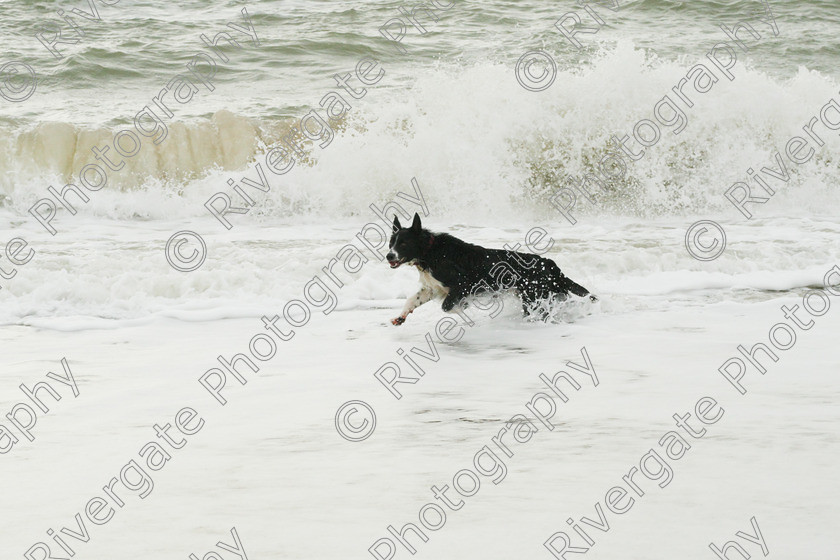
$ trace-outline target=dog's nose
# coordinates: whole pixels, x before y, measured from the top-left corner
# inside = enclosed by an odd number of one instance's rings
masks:
[[[389,252],[388,254],[387,252],[386,258],[388,261],[392,261],[396,259],[396,257],[395,253],[391,252]]]

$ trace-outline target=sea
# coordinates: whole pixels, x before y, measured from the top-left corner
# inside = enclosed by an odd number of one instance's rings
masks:
[[[141,0],[0,0],[0,480],[4,481],[0,550],[1,558],[310,559],[354,558],[707,559],[738,556],[837,559],[840,491],[836,482],[840,297],[840,4],[832,0],[360,1],[292,0],[158,2]],[[383,259],[394,213],[409,224],[416,212],[425,228],[489,247],[541,253],[598,297],[554,305],[546,322],[524,316],[510,294],[447,314],[434,301],[419,308],[398,328],[390,323],[420,286],[415,269],[390,269]]]

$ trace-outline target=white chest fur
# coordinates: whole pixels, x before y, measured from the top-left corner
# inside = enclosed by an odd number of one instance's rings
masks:
[[[449,292],[449,288],[446,287],[432,276],[428,270],[420,270],[419,273],[422,287],[431,290],[433,298],[444,298]]]

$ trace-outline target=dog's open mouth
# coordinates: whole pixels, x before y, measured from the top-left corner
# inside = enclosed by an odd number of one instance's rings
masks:
[[[399,259],[401,260],[389,261],[390,268],[394,269],[398,267],[405,262],[404,261],[403,259]]]

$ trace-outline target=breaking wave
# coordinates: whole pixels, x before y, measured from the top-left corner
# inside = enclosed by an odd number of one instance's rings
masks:
[[[785,80],[738,63],[733,70],[734,80],[718,79],[707,94],[684,88],[694,107],[678,102],[673,89],[691,67],[706,58],[677,61],[657,59],[627,42],[603,50],[589,65],[558,71],[554,84],[544,92],[528,92],[516,82],[511,65],[484,62],[466,66],[441,64],[419,71],[410,90],[369,89],[366,97],[354,103],[325,148],[310,142],[306,145],[307,156],[285,175],[269,174],[270,193],[255,193],[254,214],[272,217],[310,216],[351,216],[366,212],[370,203],[390,199],[415,176],[438,214],[470,218],[509,215],[541,217],[558,215],[548,203],[552,193],[598,169],[598,163],[611,149],[611,136],[633,135],[633,126],[642,119],[653,119],[654,106],[667,95],[684,112],[685,129],[661,126],[661,138],[635,163],[625,157],[626,171],[619,179],[607,181],[591,203],[579,196],[576,212],[644,216],[720,211],[731,206],[722,194],[732,183],[749,180],[746,170],[775,165],[776,151],[784,156],[785,144],[837,94],[838,84],[828,76],[802,68]],[[167,124],[167,137],[158,146],[145,137],[142,150],[121,171],[110,174],[107,187],[94,193],[80,212],[119,218],[166,218],[205,215],[204,202],[215,192],[227,190],[227,181],[256,176],[253,166],[297,124],[296,119],[260,119],[219,110],[209,118]],[[90,148],[110,142],[123,127],[88,129],[61,122],[44,122],[25,130],[5,129],[0,136],[0,204],[24,214],[35,200],[47,196],[47,187],[78,182],[79,169],[96,161]],[[824,143],[809,162],[799,165],[786,160],[791,179],[779,187],[766,213],[837,213],[840,196],[837,153],[840,143],[837,133],[824,129]]]

